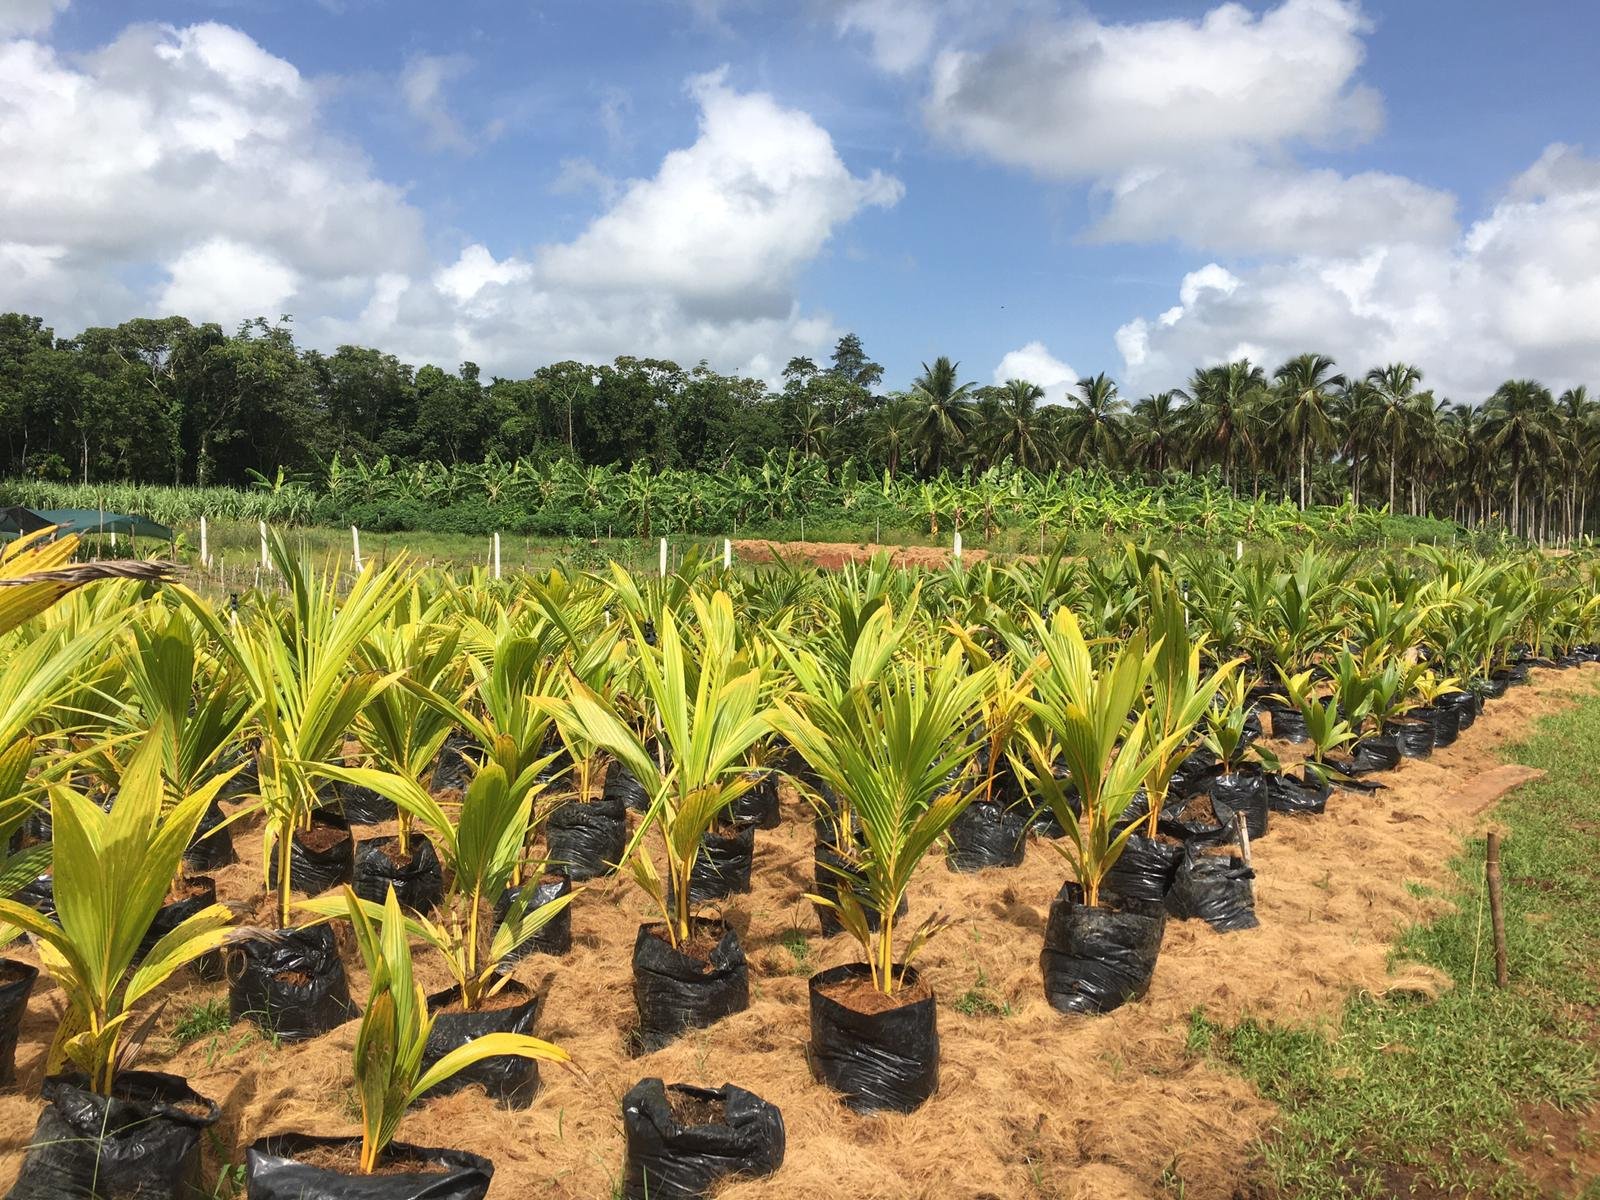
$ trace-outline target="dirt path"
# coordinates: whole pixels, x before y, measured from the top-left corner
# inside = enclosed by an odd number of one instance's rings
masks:
[[[498,1168],[490,1197],[589,1200],[610,1195],[621,1170],[620,1096],[639,1078],[745,1086],[781,1106],[788,1128],[788,1163],[770,1180],[737,1182],[719,1194],[729,1200],[772,1200],[844,1195],[856,1198],[1127,1198],[1179,1193],[1194,1200],[1231,1197],[1246,1179],[1253,1145],[1273,1113],[1246,1082],[1209,1066],[1186,1049],[1187,1018],[1195,1008],[1225,1022],[1249,1013],[1291,1023],[1334,1017],[1355,990],[1433,992],[1444,982],[1433,970],[1386,964],[1396,930],[1429,917],[1441,902],[1414,896],[1407,882],[1439,883],[1488,793],[1509,783],[1496,751],[1539,716],[1566,706],[1600,680],[1600,667],[1543,672],[1490,708],[1457,745],[1384,777],[1388,789],[1368,796],[1337,792],[1322,818],[1273,816],[1270,834],[1256,845],[1261,929],[1221,936],[1198,922],[1171,922],[1148,999],[1101,1018],[1064,1018],[1044,1002],[1037,960],[1047,911],[1067,869],[1046,843],[1033,843],[1018,869],[957,876],[932,855],[911,888],[912,917],[941,911],[957,918],[919,964],[937,989],[943,1056],[940,1094],[915,1114],[863,1118],[849,1113],[806,1073],[807,974],[860,956],[846,939],[822,940],[803,893],[811,883],[811,832],[802,803],[786,794],[784,826],[758,835],[754,890],[728,908],[751,959],[751,1009],[643,1059],[628,1058],[623,1035],[633,1018],[629,958],[636,928],[649,914],[638,890],[615,879],[590,888],[574,905],[575,946],[569,958],[528,960],[517,975],[548,994],[537,1032],[569,1048],[585,1074],[545,1068],[546,1088],[530,1112],[501,1113],[475,1093],[445,1098],[413,1112],[401,1129],[409,1142],[469,1148],[493,1156]],[[223,1144],[237,1148],[272,1130],[355,1131],[348,1067],[354,1024],[307,1045],[278,1048],[239,1028],[176,1051],[162,1033],[151,1039],[154,1065],[180,1072],[224,1106]],[[32,1001],[19,1055],[24,1093],[0,1098],[0,1186],[11,1180],[40,1106],[36,1089],[59,995],[45,988]],[[261,892],[257,833],[238,837],[245,862],[219,874],[224,895],[249,902]],[[191,983],[175,990],[161,1026],[164,1034],[188,1008],[222,993],[219,986]],[[979,983],[1007,1015],[964,1015],[953,1006]],[[810,940],[810,962],[800,966],[782,939],[796,927]],[[418,957],[423,981],[431,990],[446,981],[432,961]]]

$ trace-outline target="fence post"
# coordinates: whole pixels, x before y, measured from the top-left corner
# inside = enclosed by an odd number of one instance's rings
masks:
[[[258,520],[260,547],[261,567],[265,570],[270,569],[270,564],[268,550],[267,526],[265,520]]]
[[[209,567],[210,563],[208,548],[208,538],[207,519],[203,513],[199,520],[200,558],[202,568]]]
[[[962,535],[958,529],[953,536],[953,558],[958,561],[962,556]]]
[[[664,579],[668,572],[668,545],[666,537],[661,537],[659,545],[659,576]]]
[[[359,532],[358,528],[353,524],[351,528],[353,551],[353,563],[355,571],[359,574],[363,568]]]
[[[498,531],[493,534],[493,557],[494,579],[499,580],[501,577],[501,538]]]
[[[730,570],[732,561],[731,547],[731,543],[730,539],[725,538],[723,550],[723,565],[725,570]]]

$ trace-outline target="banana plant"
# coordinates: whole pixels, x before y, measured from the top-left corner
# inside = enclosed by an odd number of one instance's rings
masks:
[[[659,731],[659,756],[653,755],[615,697],[605,698],[569,672],[563,695],[546,696],[542,705],[564,729],[608,752],[633,772],[652,802],[624,855],[632,876],[662,912],[672,946],[677,947],[691,935],[690,880],[702,839],[721,814],[755,782],[744,770],[747,751],[769,730],[761,659],[738,647],[732,601],[725,591],[707,597],[690,590],[688,597],[695,620],[688,641],[672,608],[661,609],[655,647],[648,644],[640,616],[628,610],[631,649],[636,656],[638,698],[648,709],[649,725]],[[665,886],[643,841],[653,827],[662,832],[670,889]]]
[[[47,1062],[53,1071],[67,1060],[84,1072],[93,1091],[110,1096],[118,1073],[141,1044],[150,1022],[130,1028],[135,1007],[183,966],[251,931],[230,929],[231,914],[223,905],[208,905],[165,934],[135,967],[140,945],[160,909],[184,854],[207,808],[229,777],[223,773],[171,805],[161,772],[164,732],[156,729],[133,756],[109,812],[70,787],[53,787],[55,920],[10,899],[0,899],[0,920],[36,937],[42,964],[68,999]]]
[[[413,912],[405,916],[408,931],[437,951],[459,990],[463,1008],[472,1012],[503,987],[509,977],[501,974],[501,964],[567,906],[576,894],[572,892],[532,909],[523,902],[529,891],[519,896],[489,939],[483,938],[484,925],[520,866],[534,797],[541,786],[530,766],[528,779],[509,781],[498,760],[511,754],[508,748],[474,775],[454,817],[412,775],[367,768],[319,767],[320,775],[373,790],[432,831],[449,886],[437,921]],[[325,918],[345,915],[347,905],[337,897],[323,897],[300,903],[300,910]]]
[[[361,1109],[362,1140],[359,1165],[362,1175],[376,1171],[408,1108],[431,1089],[486,1058],[506,1055],[559,1063],[570,1063],[570,1056],[557,1045],[523,1034],[492,1032],[453,1049],[424,1072],[422,1065],[433,1022],[422,985],[415,979],[408,938],[409,926],[391,887],[382,906],[363,904],[347,885],[343,897],[357,945],[370,977],[370,989],[354,1047],[354,1076]]]
[[[802,652],[789,655],[800,689],[794,696],[778,702],[773,724],[847,807],[861,840],[857,868],[866,900],[880,921],[875,934],[854,888],[839,888],[837,898],[807,897],[837,911],[842,927],[863,946],[875,989],[891,996],[903,981],[904,971],[928,940],[949,922],[937,915],[923,922],[897,953],[895,915],[918,864],[978,793],[956,781],[979,746],[969,736],[982,724],[981,702],[994,683],[993,667],[970,668],[961,644],[953,643],[928,667],[914,654],[896,660],[893,651],[906,634],[886,605],[869,615],[856,647],[863,668],[845,687],[817,657]]]

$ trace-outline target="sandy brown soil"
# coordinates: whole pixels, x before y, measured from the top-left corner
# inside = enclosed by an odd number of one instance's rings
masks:
[[[632,884],[612,879],[587,888],[573,906],[574,950],[564,959],[531,957],[516,975],[548,996],[535,1031],[571,1050],[583,1074],[544,1067],[545,1088],[531,1111],[503,1113],[472,1090],[415,1109],[401,1128],[406,1141],[485,1152],[498,1164],[491,1198],[611,1196],[623,1159],[619,1098],[642,1076],[703,1085],[736,1082],[781,1106],[788,1128],[788,1160],[776,1177],[728,1185],[727,1200],[844,1196],[860,1198],[1148,1197],[1181,1179],[1188,1198],[1230,1197],[1247,1188],[1252,1147],[1273,1113],[1245,1082],[1206,1065],[1184,1047],[1190,1011],[1230,1021],[1246,1013],[1293,1023],[1333,1019],[1354,990],[1435,992],[1444,981],[1426,968],[1387,966],[1390,944],[1399,927],[1428,917],[1441,901],[1417,898],[1406,884],[1441,881],[1464,833],[1488,818],[1481,779],[1500,766],[1496,751],[1536,719],[1593,690],[1600,668],[1563,672],[1535,671],[1532,684],[1493,704],[1456,746],[1383,777],[1390,787],[1371,796],[1336,792],[1324,817],[1273,817],[1270,835],[1255,845],[1260,930],[1222,935],[1197,922],[1171,922],[1149,997],[1102,1018],[1064,1018],[1043,1000],[1037,957],[1049,904],[1067,871],[1047,843],[1033,843],[1021,868],[958,876],[932,855],[911,888],[912,917],[940,910],[957,918],[918,963],[938,994],[943,1057],[939,1094],[914,1115],[854,1116],[806,1072],[807,974],[860,956],[844,936],[824,941],[803,894],[811,880],[811,832],[800,801],[786,794],[784,826],[758,835],[754,891],[728,905],[752,963],[750,1009],[642,1059],[628,1058],[624,1037],[633,1017],[629,957],[637,926],[652,915]],[[174,989],[145,1064],[181,1072],[226,1110],[220,1138],[234,1153],[263,1132],[291,1129],[330,1134],[354,1132],[349,1060],[354,1023],[308,1044],[276,1048],[243,1026],[176,1050],[167,1034],[186,1009],[222,993],[221,986],[187,982]],[[35,1098],[59,994],[43,985],[32,1001],[18,1057],[24,1091],[0,1099],[0,1187],[12,1179],[41,1102]],[[249,902],[261,891],[260,868],[248,859],[218,878],[223,896]],[[979,984],[1008,1015],[962,1016],[955,1001]],[[782,941],[795,928],[807,935],[811,960],[802,967]],[[419,954],[420,974],[430,990],[447,982],[437,965]],[[242,831],[237,839],[246,857],[258,846],[258,834]]]

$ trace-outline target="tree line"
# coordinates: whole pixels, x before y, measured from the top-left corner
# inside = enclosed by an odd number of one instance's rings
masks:
[[[959,362],[935,357],[905,390],[882,390],[883,371],[853,333],[840,337],[827,363],[792,358],[776,391],[760,380],[664,360],[621,357],[609,364],[553,363],[524,378],[482,377],[477,365],[414,367],[378,349],[347,344],[330,353],[297,347],[290,318],[248,320],[232,331],[179,317],[140,319],[60,338],[36,316],[0,314],[0,474],[38,479],[240,486],[289,474],[322,481],[336,461],[387,459],[453,465],[509,460],[707,472],[760,467],[774,449],[865,473],[931,478],[1011,463],[1034,473],[1078,469],[1130,472],[1151,480],[1176,472],[1217,477],[1235,495],[1291,500],[1302,507],[1343,500],[1474,525],[1494,522],[1531,537],[1569,537],[1586,529],[1589,500],[1600,477],[1600,421],[1584,386],[1554,393],[1535,380],[1509,380],[1478,403],[1453,403],[1427,388],[1421,368],[1403,362],[1343,373],[1326,354],[1303,353],[1271,370],[1245,360],[1197,368],[1183,387],[1128,400],[1106,373],[1078,380],[1067,403],[1046,405],[1042,388],[1024,379],[987,387],[962,379]]]

